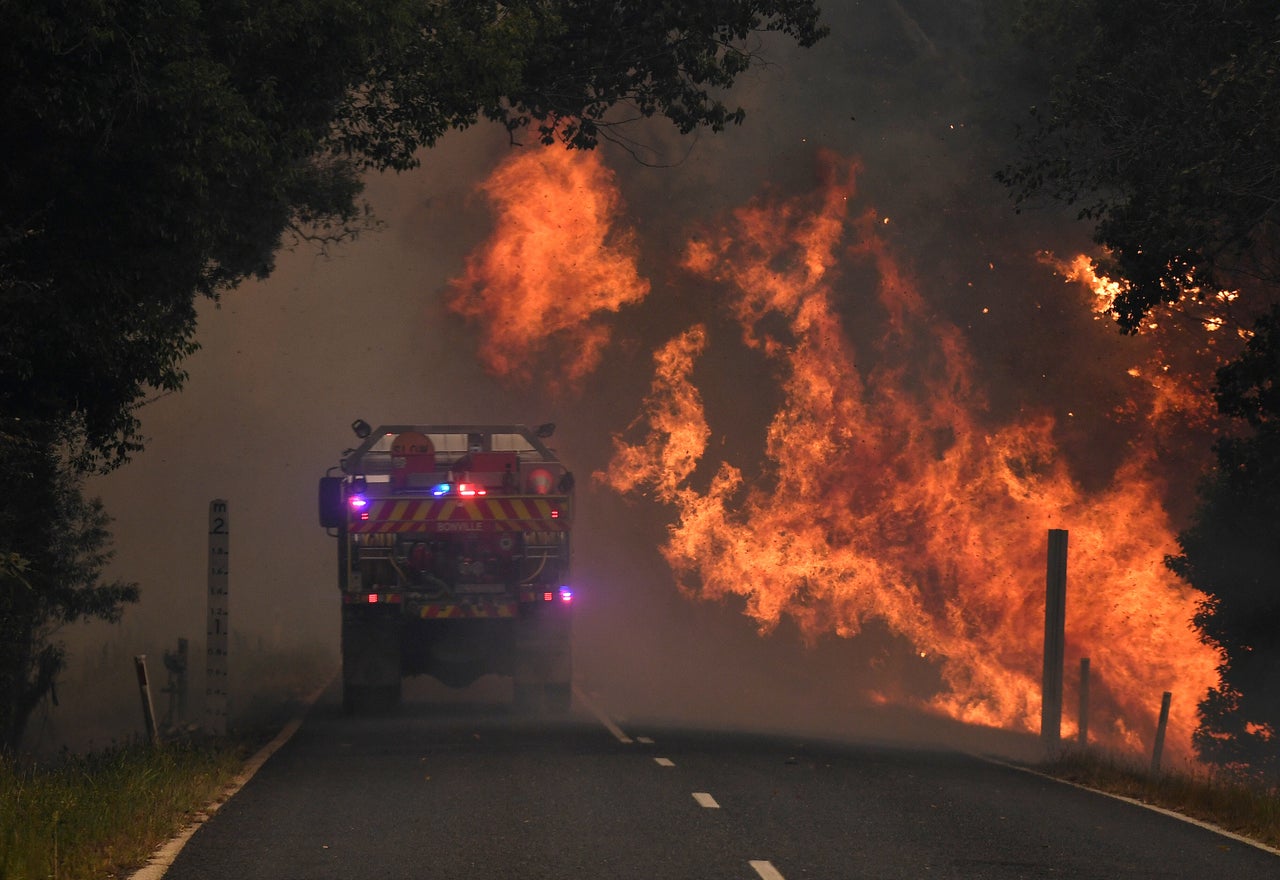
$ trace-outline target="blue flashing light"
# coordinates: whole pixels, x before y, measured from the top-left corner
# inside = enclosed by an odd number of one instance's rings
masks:
[[[451,483],[447,482],[435,485],[431,490],[433,497],[441,497],[455,495],[462,497],[471,497],[487,495],[487,489],[480,485],[472,483]]]
[[[573,591],[567,586],[561,586],[559,589],[559,597],[561,602],[566,604],[572,602],[573,596]]]
[[[353,511],[361,511],[365,509],[369,502],[365,496],[356,494],[358,495],[351,495],[348,500],[350,507]]]

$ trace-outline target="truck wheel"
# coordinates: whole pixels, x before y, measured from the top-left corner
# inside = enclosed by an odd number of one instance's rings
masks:
[[[563,715],[568,714],[571,708],[572,698],[572,688],[569,682],[563,683],[550,683],[545,686],[545,701],[547,711],[552,714]]]
[[[397,611],[392,613],[382,606],[345,606],[342,624],[343,705],[346,713],[381,712],[395,708],[401,700],[401,626]]]
[[[538,707],[539,689],[537,685],[526,683],[515,683],[513,687],[513,708],[515,712],[523,714],[534,713]]]
[[[342,706],[344,714],[350,715],[364,712],[367,701],[367,688],[344,683],[342,699]]]

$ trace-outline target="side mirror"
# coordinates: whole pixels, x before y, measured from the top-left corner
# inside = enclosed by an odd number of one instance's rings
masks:
[[[339,477],[324,477],[319,480],[318,501],[319,517],[320,525],[324,528],[337,528],[343,524],[345,517],[343,478]]]

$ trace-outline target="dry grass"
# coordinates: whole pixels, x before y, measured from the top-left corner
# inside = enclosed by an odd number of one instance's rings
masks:
[[[1065,752],[1055,760],[1038,765],[1037,769],[1049,775],[1088,787],[1158,806],[1197,819],[1270,846],[1280,848],[1280,790],[1232,774],[1191,771],[1159,773],[1153,776],[1140,764],[1090,750]]]
[[[85,756],[64,756],[52,765],[19,765],[11,759],[0,760],[0,878],[7,880],[73,880],[116,876],[123,870],[143,863],[152,851],[191,819],[193,813],[214,800],[237,774],[247,754],[242,744],[226,741],[170,744],[154,748],[139,743]]]
[[[0,880],[91,880],[127,876],[208,805],[222,798],[250,755],[303,707],[306,697],[332,676],[332,659],[320,651],[297,651],[285,653],[260,652],[244,658],[232,674],[242,679],[240,707],[233,719],[233,735],[226,738],[204,738],[196,734],[156,747],[138,741],[84,755],[65,753],[46,760],[0,758]]]

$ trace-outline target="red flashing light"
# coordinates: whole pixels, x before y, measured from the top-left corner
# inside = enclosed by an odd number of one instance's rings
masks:
[[[374,593],[370,593],[367,598],[368,604],[377,604],[379,600],[378,594]]]
[[[465,497],[483,496],[487,494],[487,490],[483,487],[475,484],[459,483],[457,489],[458,495]]]
[[[549,602],[553,601],[554,594],[549,591],[543,594],[544,601]]]
[[[554,508],[551,511],[551,518],[558,519],[560,514],[558,509]]]

